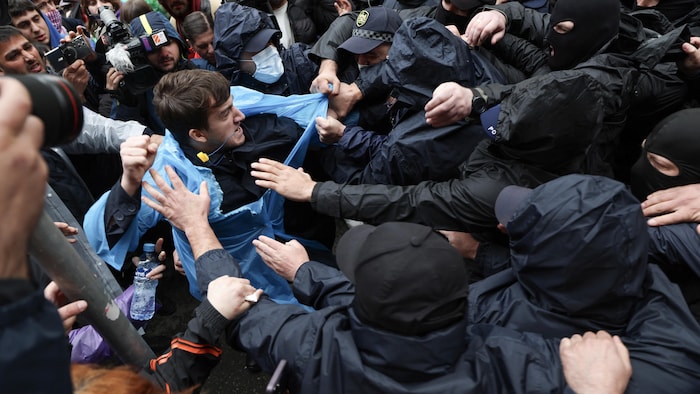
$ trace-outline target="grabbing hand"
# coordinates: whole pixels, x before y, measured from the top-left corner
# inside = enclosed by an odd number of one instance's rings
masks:
[[[69,237],[68,240],[69,243],[74,243],[78,241],[74,238],[71,238],[74,236],[78,234],[78,229],[74,227],[68,225],[67,223],[63,222],[54,222],[54,225],[61,231],[64,236]]]
[[[208,286],[207,298],[212,306],[222,315],[227,319],[231,320],[248,310],[254,303],[246,300],[246,296],[252,296],[257,300],[264,292],[260,289],[255,289],[247,279],[232,277],[226,275],[218,278],[210,282]]]
[[[321,62],[317,76],[312,82],[310,88],[310,93],[322,93],[333,97],[339,93],[340,85],[340,81],[337,76],[337,63],[331,59],[323,59]]]
[[[124,142],[120,145],[120,154],[122,162],[123,172],[121,180],[121,185],[128,195],[133,196],[141,185],[143,177],[148,169],[153,165],[158,147],[158,145],[151,142],[150,137],[146,135],[131,136]]]
[[[114,67],[110,67],[106,75],[106,89],[113,91],[118,90],[119,87],[124,78],[124,73],[116,70]]]
[[[352,2],[348,0],[336,0],[333,4],[336,11],[337,11],[338,15],[338,16],[342,16],[348,13],[352,12],[353,8]]]
[[[646,200],[642,203],[642,208],[644,215],[651,218],[647,222],[649,226],[657,226],[688,222],[700,223],[700,184],[690,184],[657,191],[648,196]],[[698,233],[700,233],[700,226],[698,226]]]
[[[166,267],[164,263],[167,257],[166,251],[162,250],[162,246],[164,242],[164,238],[158,238],[155,244],[155,251],[159,263],[160,264],[153,269],[145,276],[151,280],[155,280],[162,279],[164,273],[166,269]],[[138,266],[140,259],[137,255],[132,258],[132,263],[136,266]]]
[[[450,244],[459,252],[462,257],[474,260],[476,256],[480,242],[473,237],[470,233],[456,231],[440,230],[439,232],[445,236]]]
[[[362,99],[363,95],[358,86],[354,83],[350,84],[340,83],[338,94],[334,96],[329,97],[329,109],[334,112],[334,117],[338,119],[342,119],[346,117],[349,112],[353,109],[356,103]]]
[[[77,315],[81,313],[87,309],[87,302],[83,300],[79,300],[69,303],[66,297],[61,291],[56,283],[52,281],[44,288],[44,297],[58,308],[58,312],[63,324],[64,330],[67,335],[69,333],[76,319]]]
[[[433,96],[430,101],[426,104],[424,109],[427,123],[434,127],[441,127],[449,125],[462,120],[471,114],[472,106],[473,92],[469,89],[462,86],[454,82],[447,82],[439,85],[433,92]]]
[[[316,129],[319,135],[320,141],[327,144],[332,144],[338,142],[342,137],[345,129],[345,125],[338,120],[332,117],[322,118],[324,117],[316,117]]]
[[[612,337],[606,331],[598,331],[597,333],[587,332],[582,336],[577,334],[569,338],[562,338],[560,345],[560,355],[566,382],[573,391],[580,394],[591,393],[623,393],[631,377],[632,371],[628,350],[618,336]]]
[[[75,88],[76,92],[79,92],[80,96],[84,99],[84,93],[86,89],[90,79],[90,74],[86,68],[84,60],[79,59],[74,62],[66,67],[62,72],[62,76]]]
[[[490,43],[495,44],[504,37],[506,29],[506,18],[504,14],[499,11],[493,10],[489,10],[477,13],[469,23],[462,38],[469,45],[474,47],[483,45],[490,37]]]
[[[700,71],[700,49],[700,37],[691,37],[690,41],[682,44],[681,48],[686,55],[684,59],[677,64],[680,70],[685,74],[691,76],[697,75]]]

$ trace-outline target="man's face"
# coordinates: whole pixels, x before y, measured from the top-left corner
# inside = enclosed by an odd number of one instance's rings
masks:
[[[208,30],[207,32],[201,34],[195,38],[194,42],[189,42],[192,47],[199,56],[204,59],[208,61],[210,64],[215,65],[215,56],[213,44],[214,34],[212,30]]]
[[[88,10],[91,15],[99,15],[99,9],[102,7],[107,7],[110,9],[114,10],[112,3],[106,0],[92,0],[88,2]]]
[[[190,10],[190,0],[165,0],[166,4],[170,10],[171,15],[175,17],[182,18],[189,14]]]
[[[169,72],[174,70],[180,58],[180,49],[178,43],[174,40],[170,40],[167,44],[147,54],[147,58],[151,66],[163,72]]]
[[[23,13],[23,15],[16,17],[12,17],[12,24],[24,33],[25,36],[29,37],[33,40],[46,45],[50,45],[50,38],[48,26],[38,11],[34,10]]]
[[[388,54],[391,47],[391,43],[383,43],[378,46],[372,50],[366,53],[362,54],[356,56],[356,60],[359,66],[368,66],[375,65],[382,62],[388,58]]]
[[[0,43],[0,68],[7,74],[17,74],[40,73],[46,72],[43,61],[38,51],[34,45],[23,36],[18,35],[10,38],[8,41]]]
[[[208,114],[207,145],[208,149],[212,151],[223,145],[228,148],[234,148],[242,145],[245,141],[245,137],[240,123],[245,119],[245,115],[233,105],[232,98],[230,97],[223,105],[210,108]]]
[[[44,14],[48,14],[48,13],[53,11],[56,10],[56,6],[52,0],[33,0],[33,2],[37,8],[39,8]]]

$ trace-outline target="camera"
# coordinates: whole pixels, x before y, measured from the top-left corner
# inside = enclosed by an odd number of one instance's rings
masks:
[[[155,31],[151,34],[140,37],[134,37],[129,26],[118,20],[113,10],[108,7],[101,7],[99,12],[100,18],[105,27],[104,37],[108,48],[106,55],[108,62],[118,71],[125,73],[124,82],[125,87],[131,94],[139,94],[154,86],[158,81],[161,74],[148,64],[147,53],[169,43],[168,39],[163,30]]]
[[[87,37],[81,34],[72,41],[64,43],[45,54],[46,58],[56,72],[60,72],[65,68],[79,59],[84,59],[94,53]]]
[[[9,75],[22,83],[29,92],[32,103],[32,113],[44,122],[44,146],[56,146],[71,142],[81,133],[83,125],[83,109],[79,94],[75,90],[70,83],[60,77],[48,74],[28,74],[24,75]]]

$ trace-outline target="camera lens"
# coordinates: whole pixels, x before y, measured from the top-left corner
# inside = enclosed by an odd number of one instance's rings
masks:
[[[77,60],[78,58],[78,54],[75,48],[71,46],[66,46],[63,53],[66,64],[71,64]]]
[[[83,114],[82,103],[77,92],[65,79],[47,74],[29,74],[25,75],[12,75],[12,77],[20,81],[28,90],[32,101],[32,114],[38,117],[43,121],[45,129],[44,136],[44,146],[53,146],[65,144],[74,140],[82,130],[83,124]]]

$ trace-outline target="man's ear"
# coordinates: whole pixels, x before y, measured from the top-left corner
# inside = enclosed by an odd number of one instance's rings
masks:
[[[208,140],[206,130],[196,129],[193,128],[188,131],[188,134],[191,139],[197,142],[202,143],[206,143]]]

